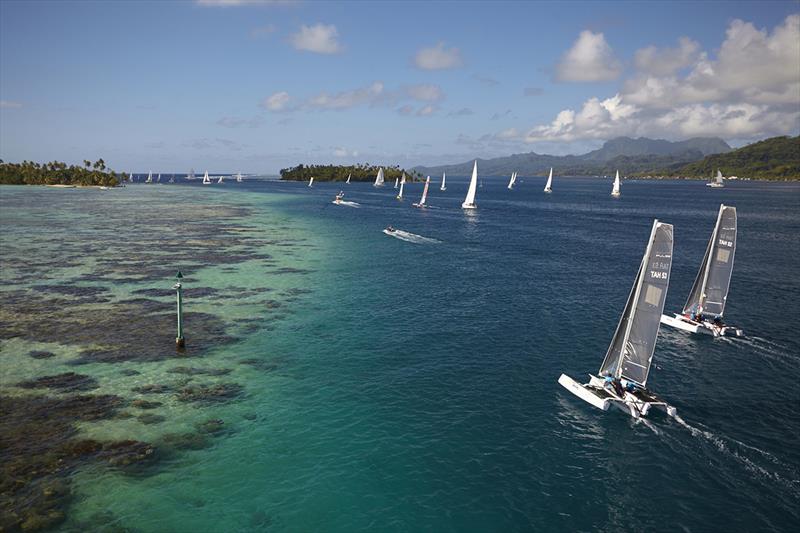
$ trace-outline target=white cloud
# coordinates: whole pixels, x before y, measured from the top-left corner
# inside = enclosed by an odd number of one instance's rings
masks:
[[[378,101],[384,90],[383,82],[377,81],[369,86],[353,90],[340,92],[332,95],[323,92],[312,98],[306,103],[307,107],[312,108],[328,110],[342,110],[351,108],[359,105],[374,104]]]
[[[586,30],[581,32],[571,49],[564,54],[556,68],[556,80],[561,81],[591,82],[600,81],[608,81],[616,79],[622,72],[622,65],[615,57],[603,34]]]
[[[326,25],[321,23],[311,26],[302,25],[299,31],[290,37],[290,42],[295,49],[300,50],[323,54],[334,54],[338,53],[343,49],[337,40],[338,36],[338,31],[334,25]]]
[[[757,29],[750,23],[737,20],[731,22],[716,57],[711,57],[694,42],[686,38],[680,39],[677,48],[659,49],[651,46],[637,51],[634,61],[639,72],[623,83],[621,92],[610,98],[589,98],[577,109],[564,109],[549,123],[531,128],[519,138],[531,144],[548,141],[565,142],[606,139],[619,135],[682,138],[694,136],[719,136],[731,139],[756,139],[774,135],[797,134],[800,129],[800,15],[790,15],[771,32]],[[681,69],[689,69],[684,75],[680,74]]]
[[[464,64],[459,49],[454,47],[446,48],[443,41],[432,47],[419,49],[414,59],[415,67],[425,70],[440,70],[456,68]]]
[[[262,101],[261,106],[270,111],[277,112],[286,110],[290,99],[288,92],[283,91],[277,92],[266,98]]]
[[[22,103],[13,101],[1,100],[0,101],[0,108],[5,109],[12,109],[23,108]]]
[[[424,101],[433,102],[443,100],[445,95],[442,90],[438,85],[426,84],[418,84],[405,87],[405,93],[412,98],[419,101]]]
[[[437,107],[433,105],[427,105],[422,107],[417,111],[416,115],[419,116],[429,116],[433,114],[437,111]]]
[[[670,75],[675,73],[679,69],[686,67],[694,63],[698,56],[700,49],[700,45],[696,42],[686,37],[681,37],[677,48],[666,48],[660,49],[654,46],[650,46],[636,51],[634,58],[634,62],[637,69],[641,71],[660,76]]]

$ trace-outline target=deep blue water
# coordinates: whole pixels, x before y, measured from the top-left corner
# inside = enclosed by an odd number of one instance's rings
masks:
[[[432,186],[427,210],[413,209],[423,184],[407,184],[405,201],[397,201],[391,185],[377,190],[369,184],[316,184],[251,181],[210,187],[181,183],[196,195],[217,195],[221,202],[254,204],[278,194],[284,200],[261,208],[322,241],[307,281],[313,292],[292,307],[292,314],[213,356],[223,361],[245,354],[278,363],[281,371],[248,381],[245,407],[259,413],[256,421],[237,423],[235,432],[149,479],[132,479],[85,472],[76,507],[113,509],[121,524],[145,531],[588,531],[791,531],[800,519],[800,419],[798,318],[800,239],[800,184],[732,182],[720,191],[689,181],[623,181],[621,199],[610,198],[611,180],[556,177],[553,194],[543,194],[544,178],[524,178],[509,192],[504,178],[484,178],[473,214],[460,210],[467,178],[448,176],[448,191]],[[739,237],[726,320],[743,328],[747,339],[712,339],[661,329],[648,386],[678,408],[679,421],[654,412],[646,422],[637,422],[616,411],[600,412],[562,389],[556,381],[562,371],[578,379],[599,368],[636,274],[654,217],[675,225],[674,261],[666,311],[680,310],[699,267],[721,203],[738,207]],[[387,224],[440,242],[416,244],[382,234]],[[362,208],[335,207],[330,201],[340,188]],[[159,187],[128,186],[130,194],[157,194]],[[234,405],[218,415],[236,421]],[[269,275],[252,283],[273,284]]]

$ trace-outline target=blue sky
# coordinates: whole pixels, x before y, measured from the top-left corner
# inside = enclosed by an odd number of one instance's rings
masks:
[[[191,168],[215,171],[271,172],[301,162],[434,164],[520,152],[581,153],[619,135],[679,139],[716,134],[735,145],[778,134],[797,134],[800,123],[800,5],[796,2],[513,2],[318,2],[210,0],[175,2],[20,2],[0,1],[0,157],[6,161],[56,159],[71,162],[102,157],[117,170],[184,172]]]

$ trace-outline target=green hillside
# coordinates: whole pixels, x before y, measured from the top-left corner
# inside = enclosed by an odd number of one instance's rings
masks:
[[[676,170],[670,169],[664,170],[664,174],[698,178],[708,178],[719,169],[724,176],[736,176],[740,178],[771,180],[793,180],[800,179],[800,136],[796,137],[781,136],[763,140],[726,153],[710,155],[701,160],[682,166]]]

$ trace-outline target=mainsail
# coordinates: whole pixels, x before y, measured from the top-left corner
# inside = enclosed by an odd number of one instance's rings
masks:
[[[243,177],[241,173],[242,172],[238,172],[236,176],[236,182],[240,182],[240,184],[243,180]]]
[[[211,184],[211,181],[209,177],[208,171],[206,169],[203,179],[203,184]]]
[[[217,182],[218,184],[222,184],[224,183],[223,176],[224,175],[220,175]]]
[[[153,182],[152,177],[152,171],[150,171],[146,180],[145,183],[151,183]]]
[[[403,175],[403,179],[400,183],[400,187],[398,195],[395,197],[399,200],[402,200],[403,196],[403,192],[405,181],[405,175]]]
[[[724,311],[732,273],[737,235],[737,220],[736,207],[721,205],[716,224],[706,250],[702,264],[683,310],[683,314],[700,315],[722,316]]]
[[[515,184],[517,172],[513,172],[511,176],[510,180],[507,187],[509,189],[513,189],[514,184]]]
[[[462,204],[462,208],[467,209],[473,209],[477,207],[474,202],[476,193],[477,183],[477,159],[474,163],[471,179],[467,194],[463,203]]]
[[[308,187],[313,187],[314,177],[310,177],[309,184],[308,182]]]
[[[440,189],[441,191],[445,191],[446,189],[446,175],[444,171],[443,173],[442,180]]]
[[[624,378],[645,386],[651,365],[656,340],[669,282],[672,258],[673,240],[673,228],[671,224],[661,223],[655,220],[652,228],[649,242],[624,311],[599,372],[600,376],[610,375]]]
[[[426,200],[428,192],[430,181],[430,176],[427,176],[422,195],[420,202],[417,204],[417,207],[425,207],[426,205]]]
[[[553,168],[551,167],[546,185],[544,189],[544,192],[551,192],[552,190],[551,188],[552,184],[553,172]]]
[[[384,182],[384,174],[382,166],[379,170],[375,180],[374,185],[376,187],[383,186]]]
[[[619,172],[617,169],[615,179],[613,183],[611,195],[614,196],[619,196],[620,194],[620,183]]]
[[[348,184],[350,183],[351,175],[351,173],[349,173],[346,182]]]
[[[394,189],[397,189],[398,187],[399,182],[399,178],[396,178],[395,180]]]

